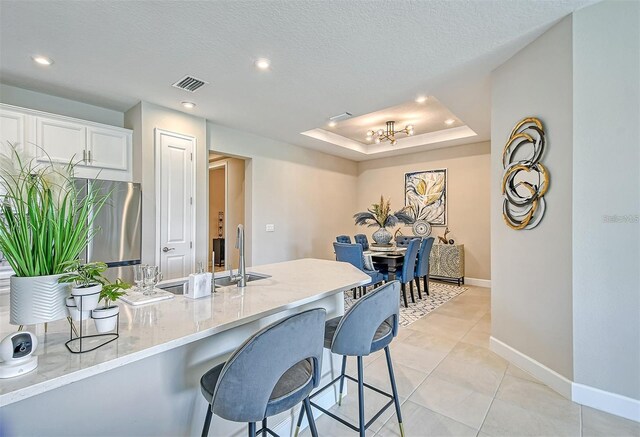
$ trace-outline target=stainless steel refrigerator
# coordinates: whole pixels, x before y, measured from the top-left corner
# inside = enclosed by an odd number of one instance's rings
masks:
[[[88,262],[103,261],[110,267],[105,275],[111,280],[120,278],[129,283],[133,283],[133,265],[140,264],[141,260],[141,222],[142,204],[140,184],[134,183],[98,180],[76,179],[76,183],[80,190],[85,193],[95,190],[105,193],[110,193],[108,200],[95,216],[94,222],[97,232],[89,242],[85,253],[80,255],[82,260]]]

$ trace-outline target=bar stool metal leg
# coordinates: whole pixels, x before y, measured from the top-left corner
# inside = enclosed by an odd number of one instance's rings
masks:
[[[254,422],[250,422],[248,425],[248,433],[249,437],[256,437],[256,423]]]
[[[400,430],[401,437],[405,437],[400,405],[397,390],[395,378],[390,354],[389,346],[384,348],[386,357],[393,397]]]
[[[209,403],[207,410],[207,413],[205,419],[202,432],[202,437],[206,437],[208,434],[212,417],[212,407]]]
[[[364,401],[363,370],[363,360],[362,356],[357,356],[358,376],[358,383],[359,417],[359,433],[360,437],[365,437],[365,429],[364,406]]]
[[[346,370],[346,363],[347,357],[345,354],[343,357],[341,371],[341,376],[339,388],[339,392],[338,405],[341,406],[341,403],[343,398],[343,394],[344,382]]]
[[[308,419],[310,430],[312,437],[318,437],[318,434],[314,419],[309,397],[308,397],[304,399],[304,408],[306,412]]]
[[[267,418],[264,418],[262,421],[262,437],[267,437],[267,427],[268,429],[267,422]]]
[[[304,404],[303,405],[300,411],[297,423],[296,428],[294,432],[294,437],[297,437],[299,433],[300,429],[304,416],[306,408]]]

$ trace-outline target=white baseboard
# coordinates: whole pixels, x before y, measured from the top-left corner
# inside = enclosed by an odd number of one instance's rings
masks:
[[[542,382],[560,394],[568,399],[572,399],[572,381],[540,363],[515,349],[492,336],[490,338],[490,349],[497,354],[529,373]]]
[[[482,287],[491,288],[491,280],[484,279],[480,279],[468,277],[465,277],[464,280],[465,280],[465,284],[470,285],[472,285]]]
[[[580,404],[587,406],[635,421],[640,423],[640,400],[634,399],[585,385],[573,382],[572,391],[572,400]]]

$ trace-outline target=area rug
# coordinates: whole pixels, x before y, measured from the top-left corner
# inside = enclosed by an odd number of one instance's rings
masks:
[[[467,287],[441,283],[437,282],[430,282],[429,287],[430,295],[426,296],[424,292],[422,293],[423,299],[417,299],[417,291],[414,286],[414,291],[416,298],[416,303],[411,303],[409,292],[407,288],[407,296],[409,300],[409,307],[405,308],[403,303],[400,304],[400,325],[404,327],[411,325],[414,322],[425,316],[432,311],[468,289]],[[349,290],[345,292],[344,296],[345,300],[345,311],[352,306],[355,301],[353,298],[353,292]]]

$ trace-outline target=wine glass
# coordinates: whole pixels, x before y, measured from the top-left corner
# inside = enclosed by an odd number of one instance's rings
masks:
[[[139,291],[144,291],[143,288],[143,283],[145,278],[144,275],[146,264],[138,264],[133,266],[134,272],[134,281],[136,284],[138,292]]]

